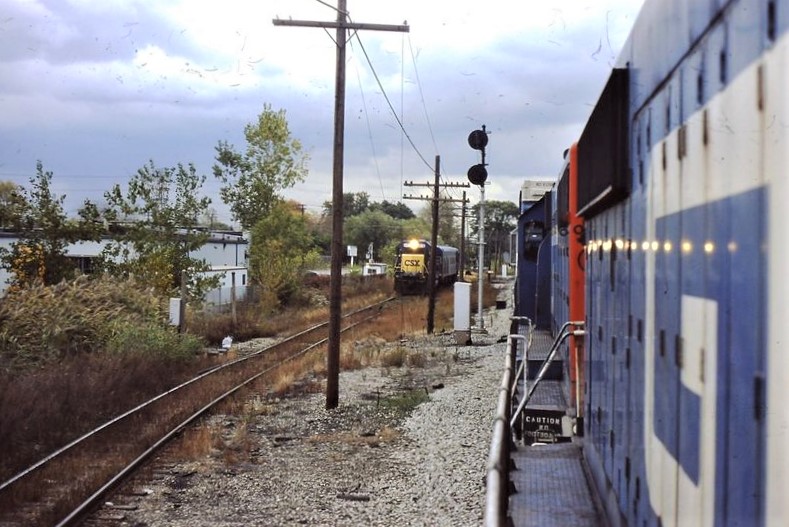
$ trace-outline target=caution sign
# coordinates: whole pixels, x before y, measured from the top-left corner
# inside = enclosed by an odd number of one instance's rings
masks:
[[[562,441],[562,420],[565,415],[564,411],[558,410],[531,408],[525,408],[523,417],[524,442],[527,444],[542,443],[554,443]]]

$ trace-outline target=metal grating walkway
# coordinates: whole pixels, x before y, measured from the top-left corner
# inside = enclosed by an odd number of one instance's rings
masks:
[[[582,438],[574,438],[572,442],[529,446],[516,441],[516,449],[510,453],[516,469],[510,471],[510,479],[516,491],[509,499],[509,514],[513,527],[544,527],[548,526],[565,527],[597,527],[606,524],[589,479],[582,453]],[[567,405],[560,380],[544,380],[538,385],[528,406],[549,406],[565,410]],[[553,339],[545,332],[536,332],[529,358],[546,358]],[[518,390],[522,397],[523,386]]]
[[[595,503],[584,468],[580,445],[575,442],[536,446],[527,446],[519,445],[517,451],[512,454],[517,470],[510,471],[510,477],[515,486],[517,492],[510,496],[510,514],[514,526],[544,527],[548,526],[565,527],[596,527],[604,524],[603,517]]]

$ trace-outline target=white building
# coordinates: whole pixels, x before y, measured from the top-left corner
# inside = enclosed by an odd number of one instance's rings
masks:
[[[230,298],[229,290],[231,286],[232,277],[235,276],[237,288],[245,287],[248,283],[247,266],[247,258],[248,240],[240,233],[217,232],[210,232],[210,237],[201,248],[190,253],[191,257],[205,260],[211,268],[210,273],[223,275],[222,286],[227,288],[227,294],[219,296]],[[88,241],[82,241],[67,246],[66,253],[84,273],[90,273],[93,268],[93,262],[112,241],[112,237],[107,236],[98,242]],[[0,246],[10,250],[12,245],[20,239],[15,233],[0,232]],[[5,269],[0,269],[0,295],[7,287],[10,275]]]

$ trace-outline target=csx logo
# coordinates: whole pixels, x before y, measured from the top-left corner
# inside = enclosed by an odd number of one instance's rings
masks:
[[[417,266],[421,264],[421,261],[417,259],[413,259],[415,260],[405,260],[404,263],[405,266]]]

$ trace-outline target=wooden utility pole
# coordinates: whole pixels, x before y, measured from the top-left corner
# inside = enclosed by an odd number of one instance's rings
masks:
[[[436,295],[436,264],[437,244],[439,213],[439,191],[440,169],[440,156],[436,155],[435,159],[434,184],[434,190],[432,206],[431,252],[429,275],[429,284],[428,291],[429,295],[428,306],[427,329],[427,334],[433,334],[434,330],[435,299]]]
[[[408,25],[391,25],[348,23],[347,18],[346,0],[338,0],[337,22],[327,22],[273,19],[273,25],[322,28],[327,29],[332,28],[336,29],[336,63],[333,165],[332,220],[332,232],[330,276],[330,307],[327,368],[326,409],[332,409],[338,407],[339,397],[339,361],[340,355],[341,295],[343,245],[343,178],[344,142],[346,30],[372,30],[409,32]]]
[[[424,186],[433,188],[433,194],[432,198],[421,196],[404,195],[404,199],[419,199],[432,201],[431,249],[428,276],[428,292],[429,298],[428,305],[427,326],[426,330],[428,334],[432,334],[434,330],[434,322],[436,287],[436,261],[439,213],[439,202],[456,202],[461,200],[447,198],[443,199],[439,199],[439,188],[443,186],[455,188],[460,187],[467,188],[471,185],[467,183],[450,183],[440,184],[440,156],[437,155],[435,162],[435,176],[434,183],[419,184],[411,182],[405,182],[404,186]],[[465,190],[464,192],[464,203],[465,201]]]

